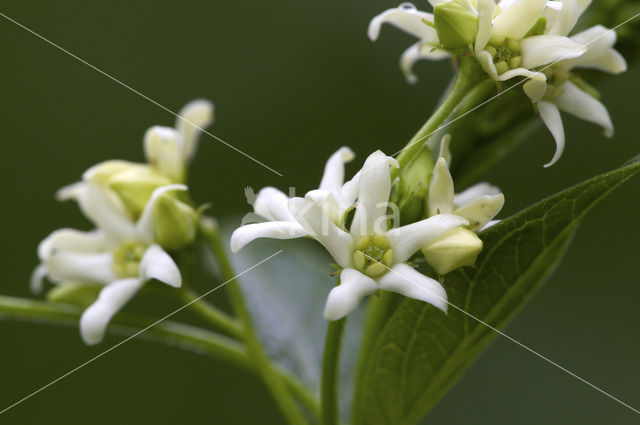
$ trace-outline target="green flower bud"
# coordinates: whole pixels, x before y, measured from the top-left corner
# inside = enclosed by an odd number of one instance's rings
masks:
[[[126,169],[120,171],[111,176],[107,181],[107,185],[119,196],[128,210],[136,217],[140,215],[155,189],[171,183],[169,179],[149,166],[136,164]]]
[[[197,229],[198,214],[194,209],[185,203],[177,199],[170,193],[163,193],[156,201],[153,213],[154,217],[154,223],[155,239],[159,245],[169,250],[176,250],[181,249],[195,240]]]
[[[91,284],[61,284],[54,287],[46,293],[46,298],[50,301],[64,303],[85,307],[91,305],[97,298],[100,291],[103,287],[99,285]]]
[[[426,199],[428,194],[429,182],[433,169],[434,164],[431,153],[428,149],[424,149],[416,159],[403,168],[394,189],[391,201],[398,206],[402,223],[409,223],[421,220],[425,217],[425,209]]]
[[[421,249],[427,261],[439,274],[444,275],[460,267],[469,266],[474,264],[483,247],[483,243],[476,234],[462,227],[459,227],[430,245]]]
[[[460,2],[453,0],[453,1],[438,4],[434,9],[434,23],[440,42],[445,48],[452,49],[463,48],[472,44],[476,37],[478,30],[478,18],[471,10]]]

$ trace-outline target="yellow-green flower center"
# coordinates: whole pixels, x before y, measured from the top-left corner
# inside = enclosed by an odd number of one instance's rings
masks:
[[[137,242],[127,242],[122,245],[113,251],[114,265],[114,270],[117,276],[122,278],[127,277],[135,277],[139,276],[139,264],[147,248],[145,245]]]
[[[355,268],[370,277],[378,277],[386,273],[392,265],[393,259],[393,252],[388,241],[385,237],[378,235],[366,237],[359,240],[355,247],[353,254],[353,260]]]
[[[490,53],[493,59],[498,75],[521,66],[522,62],[522,56],[521,47],[519,41],[512,39],[501,37],[499,38],[493,38],[486,47],[485,50]]]

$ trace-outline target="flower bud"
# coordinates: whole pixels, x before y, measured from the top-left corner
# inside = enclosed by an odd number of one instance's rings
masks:
[[[404,167],[395,186],[392,201],[397,204],[400,211],[401,223],[411,223],[423,219],[425,215],[425,206],[428,193],[430,175],[432,174],[434,165],[429,149],[425,149],[410,163]]]
[[[136,217],[140,215],[155,189],[171,183],[169,179],[152,168],[146,165],[140,165],[136,164],[127,169],[122,170],[110,177],[107,181],[108,187],[114,191],[122,200],[126,208]]]
[[[65,284],[57,285],[47,292],[46,297],[48,301],[70,304],[82,307],[90,306],[97,298],[102,286],[90,284],[74,284]]]
[[[460,267],[469,266],[474,264],[483,247],[483,243],[476,234],[460,226],[435,242],[421,249],[427,261],[439,274],[444,275]]]
[[[164,193],[158,197],[153,211],[155,239],[160,246],[169,250],[178,250],[193,242],[196,236],[198,215],[194,209],[185,203],[177,199],[170,193]]]
[[[434,9],[434,24],[440,41],[443,47],[450,49],[464,48],[471,45],[475,40],[478,30],[478,19],[476,14],[471,10],[460,2],[453,0],[454,1],[440,3]]]

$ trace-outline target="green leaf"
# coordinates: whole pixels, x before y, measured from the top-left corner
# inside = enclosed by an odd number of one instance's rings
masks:
[[[337,278],[330,275],[336,271],[330,264],[332,260],[325,249],[311,239],[289,240],[283,241],[268,239],[261,239],[253,242],[231,257],[236,273],[245,270],[282,249],[283,252],[243,276],[239,280],[259,338],[269,356],[282,368],[300,379],[314,394],[318,395],[322,370],[322,355],[327,323],[323,315],[324,305],[328,294],[335,284]],[[353,390],[353,374],[360,346],[362,324],[364,320],[364,307],[353,312],[348,319],[343,341],[340,366],[340,412],[346,419],[350,413]],[[222,223],[222,235],[228,241],[232,230],[238,227],[239,219],[228,224]]]
[[[496,332],[452,306],[446,315],[430,305],[409,299],[404,299],[380,329],[369,353],[356,387],[353,425],[407,425],[416,423],[437,402],[484,348]],[[559,263],[580,221],[590,209],[640,170],[640,155],[620,168],[593,178],[541,201],[482,233],[485,248],[474,268],[466,268],[447,275],[444,281],[450,303],[493,327],[500,328],[523,306]]]

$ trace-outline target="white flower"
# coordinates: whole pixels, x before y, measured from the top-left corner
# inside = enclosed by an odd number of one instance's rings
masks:
[[[123,216],[129,215],[131,219],[137,219],[147,204],[154,190],[162,186],[173,183],[181,183],[185,180],[186,166],[196,152],[198,138],[202,128],[208,126],[213,121],[213,104],[205,100],[196,100],[187,104],[180,112],[175,129],[158,126],[151,127],[146,133],[144,139],[144,148],[149,164],[142,164],[119,160],[105,161],[90,168],[83,175],[81,181],[62,188],[57,193],[57,200],[77,200],[81,209],[87,216],[95,215],[91,210],[109,204],[109,210],[114,211]],[[121,230],[126,233],[130,230],[126,226]]]
[[[308,234],[289,210],[289,204],[290,198],[281,191],[272,187],[266,187],[260,191],[254,200],[250,199],[252,192],[247,195],[248,201],[253,205],[255,214],[266,220],[265,222],[246,224],[235,230],[231,239],[231,248],[233,252],[237,252],[248,243],[258,238],[265,238],[288,239],[302,237]],[[354,153],[347,147],[342,147],[331,156],[326,164],[321,182],[318,191],[332,195],[328,198],[332,204],[327,204],[327,209],[330,213],[334,222],[339,223],[343,220],[347,210],[352,207],[355,201],[357,188],[357,177],[344,184],[344,164],[354,159]]]
[[[580,87],[580,80],[574,79],[571,73],[574,68],[584,68],[593,69],[613,74],[619,74],[626,71],[627,67],[626,61],[613,47],[616,42],[616,32],[601,26],[594,26],[571,37],[575,41],[587,47],[586,53],[578,58],[562,60],[555,64],[547,71],[549,82],[542,91],[526,90],[529,83],[525,84],[525,91],[537,106],[539,114],[543,121],[554,137],[557,147],[553,159],[544,166],[548,167],[556,163],[562,155],[565,144],[565,136],[560,111],[569,113],[579,118],[596,124],[604,128],[605,135],[610,138],[613,134],[613,124],[606,108],[592,93],[588,93]]]
[[[417,82],[417,76],[413,73],[412,69],[415,62],[422,59],[431,60],[439,60],[451,57],[447,51],[441,49],[440,44],[436,30],[432,27],[424,23],[424,21],[433,23],[433,14],[417,10],[413,4],[409,3],[401,3],[399,7],[386,10],[372,19],[368,28],[368,37],[373,41],[377,40],[381,27],[384,23],[388,23],[416,37],[420,40],[409,47],[402,55],[400,61],[400,67],[409,83],[413,84]]]
[[[36,290],[42,287],[42,280],[46,274],[56,284],[93,284],[104,285],[97,300],[83,312],[80,322],[80,332],[85,343],[92,345],[100,342],[112,317],[127,303],[148,280],[155,279],[174,287],[180,287],[182,282],[179,269],[171,257],[155,242],[154,227],[154,207],[157,200],[166,192],[176,190],[187,190],[185,185],[166,185],[155,190],[136,223],[115,204],[106,201],[104,192],[92,190],[85,191],[85,212],[98,228],[94,231],[84,232],[71,229],[62,229],[54,232],[39,245],[38,252],[41,264],[34,273],[31,287]]]
[[[497,3],[493,0],[478,0],[478,32],[475,42],[474,51],[483,68],[494,80],[505,81],[515,77],[525,77],[530,79],[530,86],[537,84],[544,84],[546,76],[535,70],[558,60],[580,57],[585,51],[584,47],[579,43],[565,36],[547,32],[554,25],[546,25],[536,29],[537,24],[541,18],[546,19],[543,15],[565,8],[563,2],[543,0],[503,0]]]
[[[485,71],[496,81],[505,81],[518,76],[522,76],[544,83],[545,75],[534,70],[561,58],[571,58],[580,56],[584,51],[579,44],[567,37],[548,33],[542,34],[529,34],[541,17],[550,10],[562,9],[562,2],[543,0],[503,0],[497,3],[493,0],[429,0],[434,9],[440,7],[455,6],[452,10],[467,10],[467,15],[456,12],[450,16],[451,22],[440,24],[433,14],[419,11],[411,4],[404,3],[395,9],[390,9],[375,17],[371,22],[369,28],[369,38],[375,40],[383,23],[389,23],[421,39],[403,54],[401,67],[411,84],[417,80],[411,69],[416,60],[423,59],[437,60],[449,56],[440,39],[447,34],[438,35],[438,31],[449,31],[466,32],[459,26],[470,25],[470,30],[477,31],[474,37],[470,37],[469,44],[473,44],[473,52]]]
[[[214,105],[207,100],[199,99],[189,103],[181,109],[174,128],[158,126],[151,127],[146,133],[144,139],[144,149],[148,162],[154,166],[164,174],[168,176],[175,182],[181,182],[185,181],[186,165],[194,158],[200,133],[213,122]]]
[[[445,136],[442,141],[438,159],[435,164],[428,195],[428,215],[433,216],[440,214],[455,214],[463,217],[469,222],[467,229],[476,232],[482,230],[501,210],[504,205],[505,199],[499,188],[484,182],[476,184],[458,194],[454,194],[454,184],[449,168],[451,157],[449,150],[450,136]]]
[[[439,214],[453,214],[463,217],[469,222],[465,228],[459,228],[428,245],[422,246],[422,252],[428,262],[439,274],[444,275],[460,267],[469,266],[474,264],[483,247],[482,241],[473,233],[480,231],[496,223],[493,219],[500,211],[504,204],[504,197],[499,188],[484,182],[475,185],[458,194],[454,194],[454,183],[448,165],[451,160],[449,149],[450,136],[443,137],[439,156],[434,168],[428,195],[428,215],[433,217]]]
[[[397,161],[378,151],[369,156],[359,174],[356,207],[352,222],[348,231],[334,223],[327,211],[327,205],[331,205],[331,194],[321,191],[311,191],[303,198],[293,198],[290,203],[291,211],[310,236],[322,244],[342,269],[340,273],[340,284],[330,292],[325,308],[325,319],[337,320],[345,316],[355,309],[363,297],[381,290],[394,292],[430,303],[446,312],[447,308],[446,292],[439,282],[420,273],[404,263],[420,248],[433,242],[454,229],[468,224],[467,220],[459,216],[443,214],[401,227],[389,229],[387,212],[391,187],[389,165],[397,166]]]

